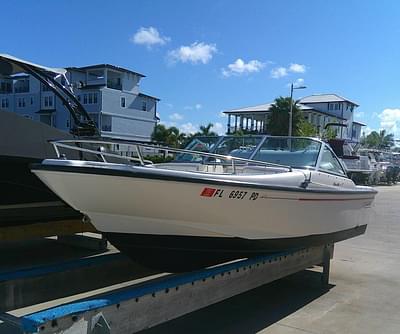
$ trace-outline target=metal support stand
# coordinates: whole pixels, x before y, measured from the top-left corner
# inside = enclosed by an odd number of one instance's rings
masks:
[[[321,282],[324,287],[326,287],[329,285],[330,265],[330,261],[333,257],[333,252],[334,246],[333,244],[331,245],[326,245],[324,248],[323,254],[322,273],[321,278]]]
[[[194,272],[175,275],[167,275],[156,278],[150,278],[144,282],[127,287],[122,290],[112,291],[101,295],[59,306],[15,319],[7,319],[15,324],[20,321],[23,333],[80,333],[84,334],[133,333],[162,323],[216,303],[231,297],[316,265],[323,265],[322,282],[328,285],[330,260],[333,254],[333,245],[323,245],[299,250],[233,262]],[[3,319],[8,316],[4,314],[0,315]]]

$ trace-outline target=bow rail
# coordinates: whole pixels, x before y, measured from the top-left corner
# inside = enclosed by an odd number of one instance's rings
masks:
[[[291,172],[293,167],[289,166],[262,161],[220,154],[182,149],[135,142],[118,141],[114,140],[110,141],[102,140],[74,139],[69,140],[52,140],[50,141],[59,159],[66,159],[65,155],[60,153],[60,148],[68,149],[100,156],[103,162],[108,163],[106,157],[110,157],[125,160],[132,162],[138,163],[143,166],[153,164],[153,162],[144,158],[143,153],[139,148],[145,148],[157,150],[168,153],[171,152],[176,153],[189,154],[194,156],[198,156],[202,158],[202,163],[211,164],[209,163],[222,164],[221,160],[230,161],[234,174],[236,171],[236,162],[260,165],[266,167],[284,168]],[[136,153],[137,156],[124,156],[117,153],[106,152],[104,145],[115,145],[117,144],[135,148],[131,153]],[[99,145],[98,149],[92,149],[79,146],[83,144],[90,144]],[[209,158],[214,158],[215,162],[206,161]]]

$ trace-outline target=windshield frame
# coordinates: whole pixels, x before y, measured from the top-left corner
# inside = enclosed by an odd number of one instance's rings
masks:
[[[297,169],[312,170],[337,176],[347,178],[347,169],[342,160],[338,157],[329,144],[322,140],[318,138],[301,136],[302,137],[288,136],[278,136],[262,135],[256,134],[258,135],[251,135],[239,136],[240,137],[254,138],[258,137],[262,139],[260,141],[252,153],[248,158],[249,160],[260,161],[255,158],[257,154],[260,150],[265,142],[269,139],[293,139],[298,140],[305,139],[319,144],[319,148],[317,154],[317,158],[314,166],[291,166],[292,168]],[[329,150],[338,161],[343,173],[337,173],[333,171],[329,171],[320,168],[322,157],[322,153],[325,147]],[[218,137],[213,148],[209,153],[216,153],[217,149],[222,142],[228,138],[233,138],[238,137],[234,135],[224,135]],[[211,137],[215,137],[213,136],[200,136],[192,138]],[[191,143],[189,141],[188,145]]]

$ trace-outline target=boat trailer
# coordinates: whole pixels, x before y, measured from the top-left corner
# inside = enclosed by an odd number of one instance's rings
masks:
[[[19,332],[28,333],[62,333],[66,334],[79,333],[91,334],[126,333],[132,333],[152,327],[250,290],[279,279],[314,266],[322,266],[321,283],[328,286],[330,266],[330,261],[333,256],[333,244],[325,245],[232,262],[194,272],[179,274],[167,274],[156,277],[152,276],[147,280],[119,289],[57,306],[34,313],[19,316],[15,316],[8,312],[0,313],[0,320],[10,325],[17,327]],[[58,280],[53,284],[65,284],[69,277],[64,280]]]

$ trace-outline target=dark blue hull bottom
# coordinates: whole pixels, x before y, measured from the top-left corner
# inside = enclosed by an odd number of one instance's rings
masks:
[[[81,218],[81,214],[66,204],[58,197],[30,171],[30,164],[41,160],[19,157],[0,156],[0,227],[5,226],[12,226],[24,224],[29,224],[37,222],[45,222],[57,220]]]
[[[333,243],[354,237],[365,233],[366,225],[362,225],[354,228],[333,233],[301,237],[259,240],[252,240],[239,238],[209,237],[181,236],[159,235],[128,234],[122,233],[104,233],[108,240],[123,253],[130,257],[134,261],[151,268],[169,272],[181,272],[190,271],[225,262],[241,258],[249,258],[261,255],[268,254]]]

